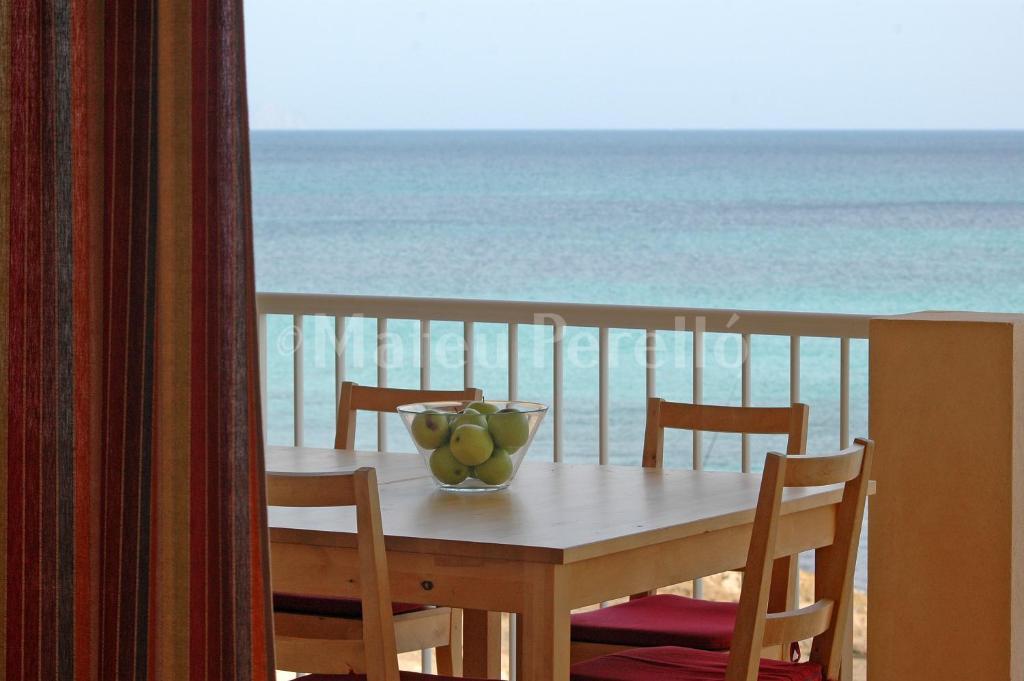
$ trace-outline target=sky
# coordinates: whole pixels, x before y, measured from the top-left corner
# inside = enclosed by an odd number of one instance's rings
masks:
[[[1024,0],[245,0],[250,123],[256,129],[1024,129]]]

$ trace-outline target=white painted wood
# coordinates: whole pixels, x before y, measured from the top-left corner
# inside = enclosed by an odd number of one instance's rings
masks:
[[[599,464],[605,465],[609,463],[608,442],[609,416],[609,330],[606,326],[599,329]]]
[[[335,322],[334,340],[335,342],[335,405],[339,404],[340,398],[341,385],[345,380],[346,371],[345,362],[345,318],[342,316],[335,316]]]
[[[692,369],[693,393],[693,404],[703,404],[704,346],[704,338],[705,326],[699,317],[693,331],[693,365]],[[703,432],[695,429],[692,433],[692,464],[693,470],[703,470]],[[703,585],[701,579],[695,579],[692,586],[694,598],[703,598]]]
[[[318,294],[272,293],[257,293],[257,306],[261,314],[321,314],[351,316],[361,315],[397,319],[416,319],[429,318],[433,320],[533,324],[538,314],[558,315],[567,326],[601,328],[678,330],[681,318],[692,325],[695,320],[702,319],[706,333],[722,332],[790,336],[867,338],[870,315],[864,315],[636,306],[516,301],[500,301],[374,296],[353,296]]]
[[[518,324],[510,323],[508,327],[508,396],[509,400],[517,400],[519,387],[518,376]]]
[[[745,407],[751,406],[751,334],[741,334],[741,343],[742,360],[741,369],[741,405]],[[741,472],[749,473],[751,469],[750,435],[744,432],[741,436]]]
[[[698,326],[693,329],[692,378],[692,400],[694,404],[703,404],[704,349],[704,329]],[[695,430],[692,434],[693,439],[692,466],[694,470],[701,470],[703,466],[703,432]]]
[[[468,388],[474,386],[474,324],[471,320],[463,323],[464,329],[463,365],[464,381],[464,387]]]
[[[648,398],[656,396],[657,391],[656,384],[656,371],[655,367],[656,363],[656,331],[648,328],[645,332],[645,375],[646,395]]]
[[[430,320],[424,319],[420,321],[420,388],[424,390],[430,389],[431,349],[431,339]]]
[[[849,446],[850,436],[850,338],[843,338],[839,341],[841,346],[840,371],[840,448],[843,449]]]
[[[266,442],[268,427],[268,405],[269,401],[267,372],[268,368],[267,362],[268,344],[268,324],[267,315],[259,314],[257,328],[257,340],[259,352],[259,380],[261,403],[262,430],[265,443]]]
[[[304,378],[303,371],[304,367],[303,326],[305,317],[301,314],[294,314],[293,319],[293,418],[293,439],[295,446],[302,446],[304,441]]]
[[[800,353],[801,337],[793,334],[790,338],[790,402],[795,403],[800,401],[800,361],[801,357]]]
[[[563,398],[564,388],[563,384],[564,374],[564,327],[560,322],[556,321],[553,326],[553,409],[554,413],[553,426],[553,461],[558,462],[562,461],[564,415],[563,410],[564,403]]]
[[[387,337],[388,319],[380,316],[377,321],[377,387],[387,387]],[[387,451],[386,413],[377,413],[377,451]]]

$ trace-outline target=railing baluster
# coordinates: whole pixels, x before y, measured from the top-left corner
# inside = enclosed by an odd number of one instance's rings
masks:
[[[646,395],[649,398],[656,396],[656,372],[655,368],[656,360],[656,331],[648,328],[645,332],[645,373]]]
[[[741,341],[741,405],[745,407],[751,406],[751,334],[741,334]],[[741,471],[748,474],[751,470],[750,451],[750,437],[749,433],[742,433],[741,438]]]
[[[790,402],[795,403],[800,401],[800,374],[801,352],[801,337],[794,335],[790,337]]]
[[[380,316],[377,320],[377,387],[387,387],[387,349],[386,342],[388,319]],[[383,452],[387,447],[386,414],[382,413],[377,413],[377,450]]]
[[[703,404],[704,348],[704,332],[705,324],[703,319],[698,318],[693,332],[693,404]],[[695,429],[692,433],[692,466],[694,470],[701,470],[703,466],[703,432]],[[694,579],[692,588],[693,597],[698,599],[703,596],[703,585],[701,579]]]
[[[850,443],[850,368],[850,339],[844,336],[840,341],[841,353],[840,366],[840,448],[845,449]]]
[[[801,396],[800,384],[801,362],[801,337],[793,334],[790,338],[790,403],[800,402]],[[799,569],[796,569],[791,576],[790,582],[789,607],[795,607],[799,601]],[[798,554],[795,558],[799,564],[800,557]]]
[[[513,401],[518,399],[518,335],[519,325],[515,323],[509,323],[507,328],[508,338],[508,400]],[[516,613],[509,613],[508,641],[509,661],[509,678],[513,681],[517,678],[516,657],[517,617]]]
[[[268,406],[269,400],[267,371],[268,373],[268,322],[266,314],[258,314],[257,340],[259,351],[259,381],[261,400],[261,416],[264,441],[267,442],[269,424],[268,423]]]
[[[293,437],[294,445],[298,447],[303,445],[304,419],[304,379],[303,370],[304,366],[303,351],[303,332],[304,316],[296,313],[293,317],[293,415],[294,419],[293,426],[294,433]]]
[[[430,320],[420,320],[420,389],[425,390],[430,389],[431,349],[431,341]]]
[[[508,326],[508,400],[518,400],[518,324],[511,322]]]
[[[430,386],[430,362],[431,358],[430,327],[430,320],[422,319],[420,323],[420,388],[426,391]],[[421,669],[423,673],[429,674],[434,672],[434,659],[431,650],[425,649],[421,651]]]
[[[335,318],[335,329],[334,333],[335,347],[335,405],[337,406],[340,400],[341,385],[344,381],[346,376],[345,355],[345,317],[338,314]]]
[[[467,320],[464,324],[464,358],[463,362],[464,376],[464,388],[473,387],[474,379],[474,323]]]
[[[692,382],[693,404],[703,404],[704,350],[704,326],[699,319],[698,323],[693,332],[693,367]],[[692,434],[693,439],[692,466],[694,470],[701,470],[703,466],[703,431],[694,430]]]
[[[553,326],[553,406],[554,410],[553,433],[553,461],[558,462],[562,461],[563,419],[563,348],[564,326],[556,320]]]
[[[609,329],[602,326],[599,330],[599,464],[603,465],[609,463],[608,444],[609,410]]]

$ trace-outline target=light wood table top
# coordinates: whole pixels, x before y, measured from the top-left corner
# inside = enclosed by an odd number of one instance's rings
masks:
[[[565,564],[635,547],[700,534],[751,522],[758,492],[760,476],[726,472],[644,469],[637,467],[560,464],[526,460],[510,487],[498,492],[449,492],[436,488],[419,454],[363,452],[287,447],[270,447],[267,469],[274,472],[330,472],[371,465],[377,470],[384,527],[389,549],[427,553]],[[331,533],[311,542],[349,546],[352,537],[339,537],[336,533],[355,531],[352,509],[323,508],[319,509],[270,509],[270,524],[278,538],[284,538],[286,529]],[[783,513],[834,504],[841,498],[837,488],[787,490]]]

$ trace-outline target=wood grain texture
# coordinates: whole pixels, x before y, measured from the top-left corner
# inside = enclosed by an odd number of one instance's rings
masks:
[[[726,681],[757,681],[762,646],[781,644],[786,647],[790,641],[813,637],[810,660],[822,666],[824,681],[839,681],[841,673],[850,674],[852,661],[846,654],[850,642],[849,617],[853,594],[853,578],[866,499],[869,492],[874,443],[858,438],[856,446],[832,455],[790,457],[772,452],[767,456],[754,523],[726,677]],[[837,508],[834,538],[829,546],[819,548],[816,555],[824,558],[815,577],[815,602],[807,607],[768,615],[771,561],[777,550],[783,489],[788,485],[817,486],[844,483],[843,497]],[[851,479],[850,468],[856,470]]]
[[[710,405],[670,402],[657,397],[648,398],[646,427],[642,464],[646,467],[661,468],[664,461],[664,431],[668,428],[695,431],[768,435],[772,434],[787,435],[786,454],[798,454],[806,452],[809,414],[809,406],[798,402],[784,407],[759,407]],[[791,555],[778,558],[773,568],[772,586],[768,604],[772,611],[780,611],[797,606],[797,559]],[[637,594],[633,597],[641,597],[648,594]]]
[[[356,423],[356,415],[358,411],[385,413],[395,412],[398,407],[406,404],[442,401],[474,401],[482,398],[482,390],[475,388],[466,388],[460,391],[407,389],[367,386],[361,386],[352,382],[344,382],[341,387],[336,424],[335,447],[351,449],[355,447]]]
[[[539,681],[567,678],[569,659],[569,612],[573,608],[720,571],[742,563],[748,549],[761,476],[747,474],[652,470],[638,467],[586,466],[525,461],[515,483],[505,491],[487,494],[461,494],[438,491],[418,454],[369,453],[278,447],[270,449],[268,466],[275,472],[344,471],[369,461],[379,465],[382,520],[389,563],[389,584],[395,600],[521,614],[521,679]],[[283,590],[315,584],[333,595],[358,595],[361,591],[353,515],[340,509],[311,508],[295,509],[270,508],[272,572]],[[775,557],[829,545],[836,535],[836,507],[844,495],[840,486],[786,491],[780,501]],[[484,671],[495,664],[486,627],[483,635],[467,635],[467,659],[483,660]],[[290,583],[281,565],[300,559],[318,567],[301,582]]]
[[[869,423],[878,444],[875,473],[880,493],[872,500],[869,525],[870,606],[868,613],[869,678],[873,681],[895,681],[910,678],[1024,679],[1024,344],[1024,315],[936,311],[871,321]],[[970,655],[907,655],[907,650],[951,651],[963,646],[964,632],[970,632]],[[967,598],[949,599],[950,584],[970,585]],[[906,612],[914,612],[915,626],[907,627]]]
[[[363,465],[376,465],[381,482],[381,503],[389,549],[421,553],[564,564],[683,537],[691,537],[752,522],[760,480],[758,475],[718,472],[672,471],[634,467],[561,464],[533,461],[524,462],[513,484],[502,492],[470,494],[443,492],[436,487],[419,455],[395,453],[386,455],[271,446],[268,458],[269,472],[310,471],[320,463],[327,470],[344,470]],[[338,508],[269,509],[272,540],[351,546],[352,514]],[[782,515],[834,504],[841,499],[842,487],[786,490],[782,506]],[[320,538],[305,536],[311,532],[323,533]]]
[[[362,619],[274,612],[275,640],[279,669],[309,672],[375,671],[370,667],[389,654],[390,645],[400,652],[439,648],[439,668],[448,673],[461,667],[461,620],[448,608],[433,608],[391,616],[390,579],[378,575],[377,561],[381,563],[380,574],[385,574],[383,541],[380,537],[380,516],[375,470],[363,466],[354,472],[298,473],[267,473],[267,500],[270,505],[285,507],[356,507],[359,527],[357,538],[360,548],[359,584],[358,597],[365,598],[368,589],[374,592],[375,603],[386,596],[387,615],[383,619],[378,608],[364,603]],[[323,572],[314,553],[288,552],[276,557],[275,585],[282,582],[291,587],[278,590],[322,596],[324,589],[309,573],[316,572],[327,579],[338,579],[337,572]],[[374,636],[382,626],[393,628],[392,641],[370,642],[370,646],[383,645],[379,650],[364,651],[362,639]]]

